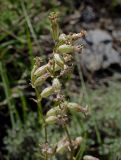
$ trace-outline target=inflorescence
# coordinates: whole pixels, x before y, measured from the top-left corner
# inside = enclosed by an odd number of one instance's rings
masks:
[[[86,31],[82,31],[79,33],[71,33],[67,35],[63,33],[60,34],[60,31],[58,23],[58,14],[56,13],[51,13],[49,17],[51,24],[51,29],[53,39],[55,43],[55,44],[51,58],[49,59],[47,64],[42,65],[42,61],[40,57],[37,57],[35,63],[31,72],[31,83],[33,88],[35,89],[37,97],[37,103],[40,104],[40,103],[43,98],[47,98],[52,95],[52,100],[55,104],[54,108],[53,106],[49,111],[47,111],[46,115],[43,115],[41,105],[40,106],[40,110],[45,130],[45,142],[42,146],[41,144],[41,149],[44,159],[48,160],[48,158],[56,154],[57,153],[64,153],[68,151],[70,154],[69,160],[74,160],[74,154],[75,150],[79,147],[83,139],[81,136],[74,139],[72,139],[68,130],[69,111],[77,112],[81,112],[85,115],[87,115],[88,110],[87,106],[83,107],[78,104],[74,102],[68,102],[65,97],[62,91],[62,84],[60,81],[61,78],[66,75],[72,73],[73,64],[74,60],[74,56],[77,52],[81,53],[83,46],[82,44],[78,45],[74,45],[75,41],[79,39],[84,37],[86,33]],[[47,125],[57,124],[63,127],[64,129],[66,134],[56,145],[52,146],[49,143],[48,137],[47,134]],[[42,90],[43,89],[40,89],[42,85],[46,83],[46,81],[49,77],[51,80],[51,85]],[[88,156],[83,159],[86,160],[93,160],[89,158],[92,156]]]

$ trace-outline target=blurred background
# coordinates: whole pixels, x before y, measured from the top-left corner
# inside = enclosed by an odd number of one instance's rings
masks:
[[[31,99],[35,97],[35,93],[30,84],[30,74],[33,63],[34,56],[41,56],[45,61],[51,52],[54,44],[50,34],[50,24],[48,18],[49,13],[52,11],[58,11],[60,14],[60,18],[59,22],[63,33],[75,32],[79,32],[83,29],[87,30],[87,35],[82,42],[80,39],[77,43],[82,43],[86,46],[83,50],[83,54],[75,57],[76,60],[73,74],[69,77],[70,81],[63,79],[64,83],[64,91],[67,97],[72,101],[78,102],[83,105],[88,104],[90,110],[90,114],[86,118],[79,114],[73,115],[70,117],[74,120],[70,122],[70,132],[73,137],[80,136],[84,137],[84,141],[80,149],[79,156],[81,157],[86,154],[89,154],[98,157],[102,160],[121,160],[121,1],[119,0],[37,0],[0,0],[0,160],[40,160],[40,149],[38,143],[43,139],[43,133],[38,122],[38,111],[36,103]],[[61,134],[61,129],[58,127],[55,128],[49,127],[49,135],[53,143],[57,141],[57,139]],[[42,104],[44,106],[44,113],[49,108],[50,103],[43,100]],[[65,159],[58,156],[54,159]]]

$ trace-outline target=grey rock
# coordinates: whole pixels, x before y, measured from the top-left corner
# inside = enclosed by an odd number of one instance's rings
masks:
[[[98,29],[93,30],[89,31],[87,35],[85,41],[86,39],[87,43],[95,45],[101,42],[103,43],[112,42],[112,38],[108,33],[108,32]]]
[[[106,45],[102,46],[103,59],[102,68],[105,69],[103,68],[107,68],[112,64],[119,64],[120,66],[121,62],[121,58],[119,53],[114,49],[113,49],[111,45]]]
[[[113,31],[112,35],[114,39],[121,42],[121,30],[117,30]]]
[[[92,51],[89,50],[91,49],[84,49],[86,50],[82,52],[84,53],[81,55],[81,63],[83,71],[86,73],[87,71],[94,72],[100,69],[102,65],[102,61],[103,61],[102,55],[97,55],[94,51],[92,55]]]
[[[111,64],[116,64],[121,65],[121,57],[119,53],[113,48],[112,43],[112,38],[108,33],[108,32],[97,29],[93,31],[89,31],[87,34],[88,36],[86,38],[87,45],[86,49],[84,49],[82,54],[81,55],[81,62],[82,68],[85,74],[88,72],[94,73],[94,72],[99,70],[100,69],[104,69],[108,68]]]

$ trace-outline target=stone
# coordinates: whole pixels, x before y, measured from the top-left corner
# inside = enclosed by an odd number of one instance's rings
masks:
[[[98,29],[94,30],[92,30],[87,33],[87,37],[85,38],[85,42],[83,43],[87,43],[86,48],[84,49],[80,59],[81,61],[81,65],[84,72],[84,74],[89,73],[93,73],[101,69],[105,69],[109,67],[113,64],[117,64],[121,66],[121,57],[119,53],[113,48],[113,44],[111,35],[108,32]],[[78,41],[77,43],[79,43]]]
[[[103,43],[112,42],[112,38],[108,33],[108,32],[98,29],[94,29],[96,30],[92,30],[88,32],[86,38],[85,39],[88,44],[93,44],[94,45],[98,44],[102,42]]]

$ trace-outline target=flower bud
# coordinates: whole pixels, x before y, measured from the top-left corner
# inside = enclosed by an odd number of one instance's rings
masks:
[[[46,73],[47,71],[47,66],[49,65],[45,64],[47,65],[44,65],[38,68],[34,73],[35,77],[36,75],[37,77],[42,75]]]
[[[97,158],[89,155],[85,155],[83,158],[83,160],[100,160]]]
[[[55,41],[58,40],[59,35],[59,31],[58,20],[57,22],[58,18],[58,14],[54,12],[53,11],[49,17],[51,22],[52,32],[52,36]]]
[[[59,29],[58,24],[54,23],[56,24],[53,23],[52,28],[52,34],[53,40],[56,40],[54,41],[58,40],[59,34]]]
[[[46,115],[47,117],[52,116],[56,116],[61,110],[58,105],[57,107],[55,107],[49,110]]]
[[[34,85],[35,87],[40,86],[44,83],[49,76],[49,74],[45,74],[47,75],[43,75],[42,77],[39,77],[35,80]]]
[[[60,55],[56,53],[54,55],[54,59],[57,65],[60,65],[58,66],[63,67],[64,65],[64,61],[61,55]]]
[[[47,124],[52,124],[56,123],[57,119],[57,117],[55,116],[50,116],[46,118],[45,121]]]
[[[41,92],[41,98],[45,98],[53,94],[54,92],[54,90],[52,86],[50,86],[46,88]]]
[[[59,53],[64,53],[62,54],[66,53],[70,53],[74,51],[74,46],[65,44],[64,44],[60,46],[59,46],[57,50]]]
[[[60,82],[58,78],[54,78],[52,85],[55,92],[59,92],[61,90],[61,86]]]

